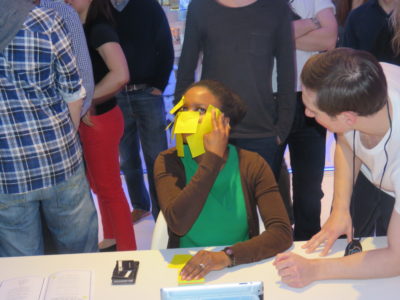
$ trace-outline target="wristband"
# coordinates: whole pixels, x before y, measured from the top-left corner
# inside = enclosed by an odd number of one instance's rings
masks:
[[[234,253],[232,248],[228,247],[227,247],[222,250],[229,258],[231,262],[231,264],[227,267],[233,267],[235,264],[235,258]]]

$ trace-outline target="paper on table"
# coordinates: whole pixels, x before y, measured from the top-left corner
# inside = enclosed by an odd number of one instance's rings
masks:
[[[38,276],[30,276],[15,278],[3,281],[0,287],[0,299],[15,300],[71,300],[91,300],[92,271],[62,271],[53,274],[46,278]]]
[[[75,300],[89,300],[91,297],[91,285],[92,275],[91,271],[61,271],[63,272],[58,272],[49,276],[47,287],[44,300],[74,299]]]
[[[43,277],[33,276],[23,277],[15,278],[3,281],[0,287],[0,299],[15,300],[39,300],[41,292],[43,287],[44,279]]]
[[[178,284],[182,285],[183,284],[193,284],[204,283],[205,281],[205,277],[194,280],[183,280],[180,275],[181,270],[185,265],[192,257],[192,255],[188,254],[176,254],[172,259],[168,267],[178,269]]]

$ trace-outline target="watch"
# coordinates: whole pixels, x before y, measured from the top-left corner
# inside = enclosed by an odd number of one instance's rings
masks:
[[[313,17],[309,19],[313,22],[312,23],[317,27],[317,29],[321,28],[321,24],[319,20],[315,17]]]
[[[231,247],[227,247],[222,250],[229,258],[231,262],[231,264],[227,267],[231,267],[235,266],[235,258],[233,250]]]

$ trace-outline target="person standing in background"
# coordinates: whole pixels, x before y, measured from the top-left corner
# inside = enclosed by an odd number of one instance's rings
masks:
[[[324,173],[325,159],[326,129],[313,119],[306,116],[302,97],[300,75],[302,69],[308,58],[320,51],[329,50],[335,48],[337,37],[337,25],[334,12],[334,5],[331,0],[295,0],[290,2],[294,17],[293,25],[296,48],[296,60],[297,80],[296,89],[297,93],[295,118],[287,142],[290,152],[290,161],[292,169],[293,204],[294,228],[294,240],[308,240],[321,229],[320,225],[321,201],[323,194],[321,185]],[[274,81],[274,90],[277,90],[275,79]],[[276,78],[276,70],[274,69],[274,78]]]
[[[292,124],[295,106],[294,97],[294,52],[291,25],[291,12],[285,1],[243,0],[238,1],[222,0],[193,0],[189,5],[186,24],[185,36],[177,74],[177,79],[175,95],[175,103],[179,100],[183,92],[194,80],[195,71],[200,55],[203,54],[201,79],[208,79],[220,81],[240,96],[247,105],[247,114],[244,119],[237,127],[233,129],[230,138],[230,143],[247,150],[256,152],[264,158],[270,166],[278,180],[284,150],[282,146],[288,135]],[[278,75],[278,93],[275,101],[272,91],[272,73],[274,58],[276,58]]]
[[[63,19],[67,29],[71,37],[72,49],[75,56],[79,73],[82,79],[82,84],[86,91],[86,95],[83,101],[81,116],[82,118],[88,111],[92,102],[94,91],[94,81],[92,67],[87,45],[85,34],[77,12],[73,8],[66,4],[64,0],[40,0],[39,2],[41,6],[56,10]]]
[[[58,253],[98,252],[98,231],[97,216],[85,175],[80,144],[77,132],[79,126],[82,103],[85,93],[76,65],[69,37],[63,21],[55,11],[35,6],[31,0],[0,0],[0,77],[0,161],[1,168],[0,199],[0,256],[43,255],[43,242],[40,210],[46,220]]]
[[[120,39],[120,43],[127,59],[130,75],[130,80],[125,89],[117,95],[118,104],[123,112],[125,125],[124,134],[120,144],[120,163],[125,179],[131,203],[134,209],[132,213],[132,220],[134,224],[150,213],[150,205],[155,221],[159,212],[159,207],[155,191],[153,174],[154,162],[158,154],[167,148],[167,141],[165,129],[166,123],[165,107],[162,94],[168,82],[173,65],[174,53],[170,29],[166,16],[162,8],[156,0],[110,0],[113,7],[113,14],[117,25],[116,29]],[[150,198],[144,182],[142,163],[140,153],[140,148],[142,149],[147,171],[149,186]]]
[[[392,25],[391,27],[390,17],[392,13],[399,1],[395,0],[370,0],[351,12],[347,20],[344,33],[343,42],[341,46],[355,49],[368,51],[376,57],[378,61],[385,62],[393,64],[400,65],[400,55],[394,53],[391,43],[394,33]]]
[[[108,0],[67,0],[76,10],[84,27],[92,62],[96,85],[92,105],[90,111],[90,117],[85,119],[79,130],[82,142],[87,169],[87,174],[92,190],[97,196],[103,225],[104,239],[100,245],[100,251],[125,250],[136,250],[136,243],[132,224],[130,218],[130,211],[122,185],[120,174],[118,148],[123,132],[123,117],[115,96],[129,79],[128,67],[115,30],[112,25],[111,5]]]

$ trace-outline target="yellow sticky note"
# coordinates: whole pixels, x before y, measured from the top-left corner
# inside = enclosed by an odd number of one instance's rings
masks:
[[[203,139],[204,134],[200,132],[197,132],[197,133],[190,135],[186,137],[186,140],[188,144],[189,148],[191,152],[192,158],[194,158],[204,153],[205,153],[205,151]]]
[[[183,138],[181,134],[177,134],[176,137],[176,145],[177,153],[178,157],[184,157],[183,140]]]
[[[179,110],[184,104],[184,97],[182,97],[180,101],[171,109],[169,113],[171,114],[175,114],[175,112]]]
[[[178,283],[179,285],[196,284],[204,283],[205,282],[205,278],[203,277],[198,279],[192,280],[182,280],[182,279],[180,275],[178,275]]]
[[[197,130],[199,123],[200,113],[195,111],[186,111],[184,112],[180,112],[177,117],[176,120],[176,124],[174,128],[174,132],[175,134],[182,133],[188,134],[195,133]]]
[[[182,268],[193,256],[189,254],[178,254],[174,255],[169,265],[167,266],[170,268]]]

